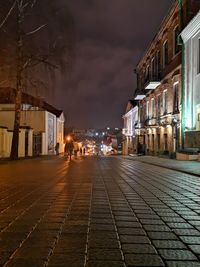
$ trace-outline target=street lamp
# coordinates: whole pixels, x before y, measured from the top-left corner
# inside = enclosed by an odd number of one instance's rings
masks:
[[[71,136],[67,136],[66,140],[69,142],[71,141]]]

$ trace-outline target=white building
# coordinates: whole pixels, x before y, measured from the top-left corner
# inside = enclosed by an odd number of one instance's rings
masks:
[[[129,100],[127,105],[126,112],[123,116],[124,126],[122,132],[123,136],[122,151],[124,155],[133,154],[131,153],[136,153],[136,140],[135,127],[138,121],[138,109],[137,102],[132,100]]]
[[[55,154],[55,148],[57,143],[59,143],[59,153],[64,152],[64,116],[62,111],[56,109],[50,105],[45,102],[31,96],[27,94],[23,94],[22,99],[23,104],[22,105],[20,125],[19,142],[19,149],[18,151],[19,157],[33,156],[38,155],[42,155]],[[12,134],[14,122],[14,109],[12,89],[5,88],[0,90],[0,96],[1,94],[0,102],[0,157],[9,157],[10,155],[12,139]]]
[[[190,22],[182,32],[181,35],[184,43],[185,57],[185,75],[184,88],[185,92],[184,101],[184,111],[183,118],[184,116],[185,138],[185,147],[200,147],[200,10],[198,13]]]

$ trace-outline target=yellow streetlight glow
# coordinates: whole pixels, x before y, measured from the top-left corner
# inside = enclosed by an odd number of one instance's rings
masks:
[[[68,142],[72,139],[71,138],[70,136],[67,136],[67,140]]]

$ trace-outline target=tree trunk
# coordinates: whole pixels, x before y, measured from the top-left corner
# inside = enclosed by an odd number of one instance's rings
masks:
[[[22,35],[22,25],[23,9],[21,8],[21,4],[20,0],[18,0],[17,3],[17,47],[16,51],[17,61],[16,84],[15,105],[15,114],[14,121],[13,134],[11,150],[10,159],[14,160],[18,159],[19,141],[20,122],[21,112],[22,92],[22,74],[23,62],[22,58],[23,58],[22,48],[23,44]]]

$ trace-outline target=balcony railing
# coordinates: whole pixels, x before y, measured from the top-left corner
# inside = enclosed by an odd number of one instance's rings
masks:
[[[161,83],[161,78],[159,74],[158,75],[154,75],[147,77],[147,79],[145,81],[144,88],[147,90],[153,90],[157,88]]]

